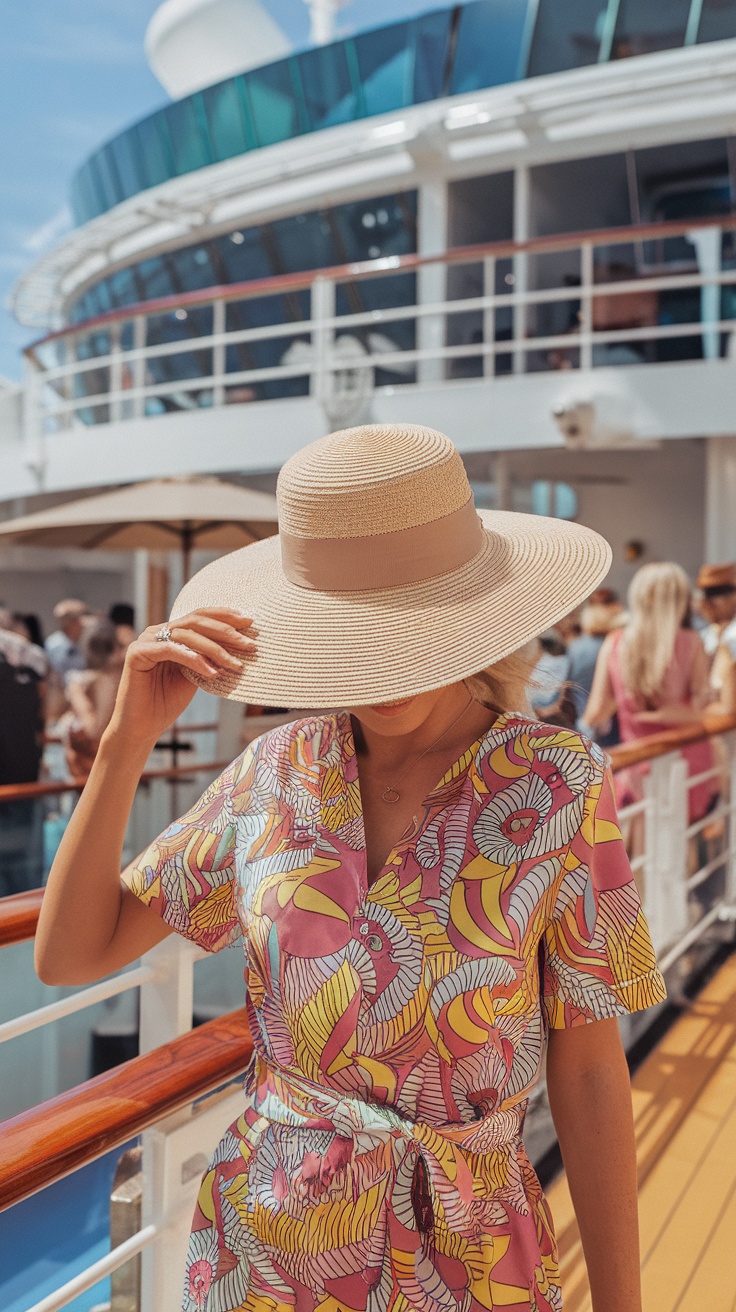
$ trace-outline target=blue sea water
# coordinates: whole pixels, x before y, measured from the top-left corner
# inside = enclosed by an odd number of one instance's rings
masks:
[[[134,1139],[6,1211],[0,1214],[0,1307],[3,1312],[24,1312],[88,1266],[105,1256],[110,1250],[109,1229],[110,1194],[118,1161],[124,1151],[139,1141]],[[110,1299],[110,1280],[106,1278],[67,1305],[69,1312],[85,1312]]]

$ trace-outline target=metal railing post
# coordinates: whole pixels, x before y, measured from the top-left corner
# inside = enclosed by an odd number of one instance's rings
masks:
[[[729,770],[729,800],[728,831],[728,861],[726,866],[725,893],[725,900],[736,907],[736,732],[731,731],[723,736],[724,747],[726,752]]]
[[[226,305],[224,299],[220,298],[213,302],[213,319],[212,328],[214,341],[213,346],[212,371],[213,375],[213,407],[222,407],[225,403],[226,345],[224,338],[226,327]]]
[[[650,769],[645,781],[645,796],[647,803],[645,814],[644,910],[648,921],[655,951],[659,953],[674,943],[688,928],[687,878],[688,772],[687,764],[678,751],[651,761]]]
[[[581,248],[581,299],[580,322],[580,355],[579,364],[581,369],[591,369],[593,361],[592,339],[593,327],[593,297],[594,275],[594,259],[593,246],[591,242],[584,242]]]
[[[112,323],[110,331],[110,350],[111,360],[109,370],[110,393],[113,395],[110,404],[110,422],[116,422],[123,418],[122,388],[123,384],[122,327],[120,322]]]
[[[495,357],[496,353],[495,342],[495,295],[496,261],[494,257],[487,257],[483,262],[483,298],[493,298],[493,303],[485,308],[483,312],[483,342],[484,346],[483,363],[483,376],[495,376]]]
[[[314,368],[310,384],[310,392],[324,406],[328,406],[333,392],[333,378],[332,374],[334,333],[334,327],[328,321],[335,318],[335,285],[333,281],[319,276],[313,280],[310,291],[311,327],[312,346],[314,353]]]
[[[42,376],[34,361],[26,356],[26,376],[23,394],[23,439],[25,451],[24,463],[32,471],[38,482],[39,487],[43,486],[46,461],[45,456],[45,443],[44,426],[41,403]]]
[[[158,978],[140,988],[139,1050],[142,1055],[192,1029],[194,951],[179,937],[173,934],[145,954],[144,962],[156,966]],[[143,1181],[142,1226],[154,1225],[160,1230],[172,1230],[172,1210],[176,1210],[167,1179],[167,1136],[170,1130],[190,1118],[187,1111],[175,1114],[142,1134],[142,1173]],[[141,1255],[141,1309],[145,1312],[178,1312],[181,1291],[172,1261],[171,1241],[178,1256],[178,1268],[182,1273],[186,1244],[187,1218],[181,1215],[173,1234],[165,1235]]]
[[[142,355],[135,355],[133,362],[132,373],[134,394],[132,409],[133,417],[138,418],[143,416],[145,412],[145,399],[138,391],[146,386],[146,361]],[[133,320],[133,348],[135,352],[141,352],[145,349],[147,332],[146,316],[137,314]]]

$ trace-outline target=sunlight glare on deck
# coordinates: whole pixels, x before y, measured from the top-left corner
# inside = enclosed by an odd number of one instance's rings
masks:
[[[732,955],[636,1072],[632,1081],[639,1170],[643,1305],[648,1312],[736,1312],[736,1266],[733,1259],[736,1236],[736,956]],[[565,1312],[591,1312],[592,1307],[579,1236],[566,1179],[562,1174],[547,1191],[558,1233]]]

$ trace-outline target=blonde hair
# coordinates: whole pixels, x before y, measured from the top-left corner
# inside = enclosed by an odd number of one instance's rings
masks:
[[[629,618],[624,628],[620,648],[621,673],[627,688],[631,693],[647,697],[655,696],[661,691],[667,670],[673,658],[677,633],[688,613],[691,599],[691,583],[685,571],[675,562],[658,562],[642,566],[634,576],[628,590]]]
[[[538,644],[536,639],[523,648],[496,662],[463,681],[472,697],[487,708],[499,714],[514,710],[529,714],[531,710],[528,698],[528,690],[538,655]]]

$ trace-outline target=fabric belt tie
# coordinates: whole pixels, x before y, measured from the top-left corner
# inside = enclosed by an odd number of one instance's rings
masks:
[[[384,590],[441,576],[465,565],[479,553],[485,541],[484,530],[472,497],[457,510],[433,521],[397,531],[350,538],[315,538],[296,536],[282,530],[279,536],[283,571],[290,582],[301,588],[330,592],[343,592]]]

